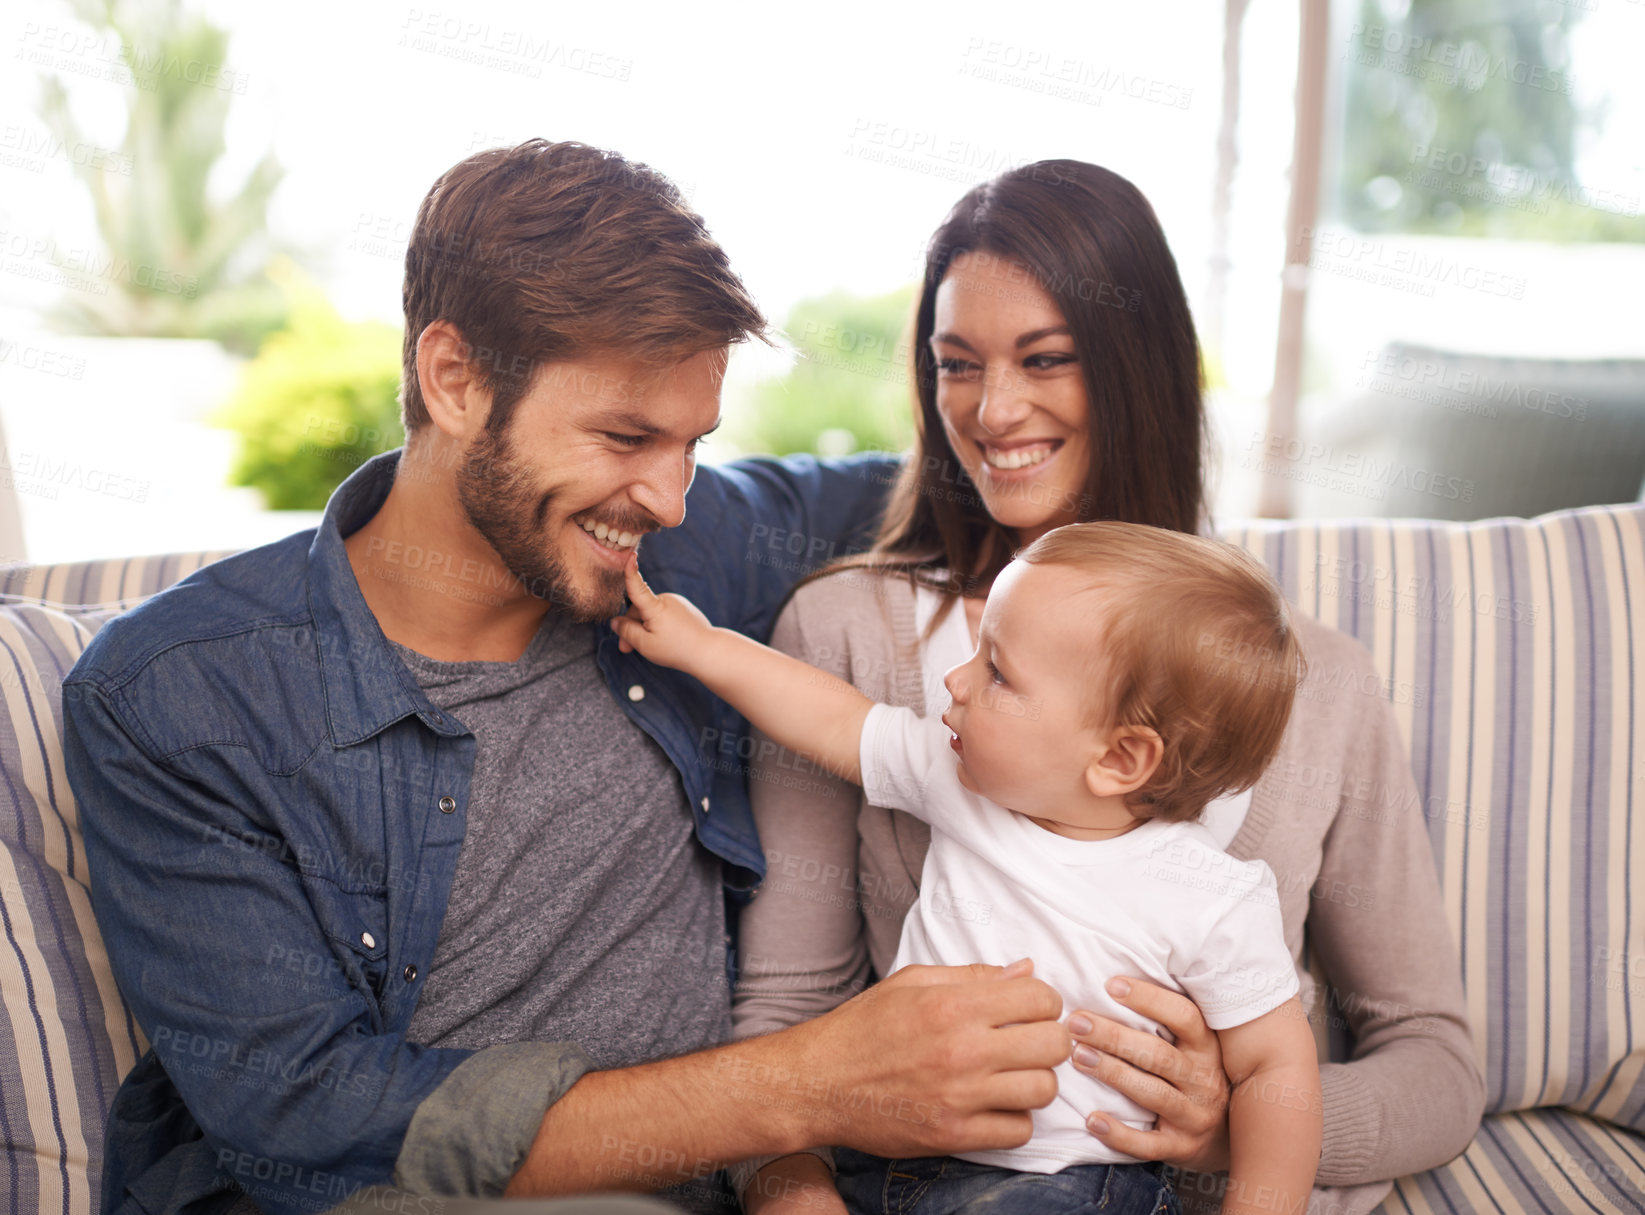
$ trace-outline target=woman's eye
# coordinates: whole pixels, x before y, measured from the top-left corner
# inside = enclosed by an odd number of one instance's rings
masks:
[[[959,377],[974,378],[981,372],[975,363],[964,360],[953,358],[941,358],[936,363],[941,374]]]
[[[1060,353],[1037,354],[1029,357],[1023,361],[1024,368],[1031,370],[1046,370],[1056,367],[1066,365],[1075,361],[1075,355]]]

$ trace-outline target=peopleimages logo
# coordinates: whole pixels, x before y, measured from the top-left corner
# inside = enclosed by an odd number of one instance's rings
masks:
[[[1380,461],[1374,456],[1335,448],[1331,445],[1257,432],[1247,445],[1246,467],[1257,466],[1269,473],[1322,484],[1327,476],[1336,475],[1342,483],[1332,487],[1355,493],[1354,486],[1376,490],[1374,496],[1380,499],[1388,489],[1405,489],[1463,503],[1472,502],[1476,484],[1470,479],[1438,474],[1401,460]]]

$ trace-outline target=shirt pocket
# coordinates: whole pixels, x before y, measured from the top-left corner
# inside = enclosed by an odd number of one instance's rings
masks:
[[[320,927],[328,940],[332,954],[343,975],[353,986],[369,994],[374,1004],[380,1000],[388,967],[389,939],[386,890],[348,889],[323,876],[304,874],[304,881]]]

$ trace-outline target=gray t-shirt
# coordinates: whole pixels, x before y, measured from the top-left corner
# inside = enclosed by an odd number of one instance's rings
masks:
[[[620,1067],[704,1048],[729,1038],[730,1009],[725,964],[725,917],[719,860],[699,844],[679,774],[660,746],[619,708],[595,662],[595,628],[550,614],[517,662],[439,662],[395,645],[428,697],[474,732],[478,744],[464,837],[445,917],[407,1037],[418,1044],[472,1049],[521,1040],[577,1042],[603,1068]]]

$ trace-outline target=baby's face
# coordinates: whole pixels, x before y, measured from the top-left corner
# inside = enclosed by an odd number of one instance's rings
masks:
[[[1062,566],[1014,561],[997,577],[982,615],[977,649],[969,660],[946,673],[944,683],[954,701],[942,719],[955,737],[950,741],[959,759],[959,779],[965,787],[1024,815],[1080,827],[1105,827],[1111,824],[1075,821],[1089,798],[1083,781],[1086,765],[1103,732],[1088,725],[1088,689],[1082,685],[1093,669],[1091,646],[1100,646],[1107,610],[1105,593],[1092,585],[1089,578]]]

